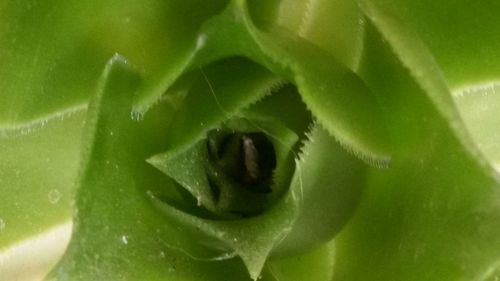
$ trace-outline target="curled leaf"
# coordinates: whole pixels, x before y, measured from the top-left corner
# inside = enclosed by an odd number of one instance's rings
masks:
[[[285,78],[289,81],[295,83],[302,98],[306,105],[319,122],[347,148],[366,161],[377,166],[386,166],[390,160],[391,147],[386,138],[383,120],[379,119],[381,115],[379,106],[374,96],[358,76],[338,61],[330,54],[307,41],[288,32],[284,29],[276,29],[266,32],[257,29],[250,18],[245,1],[238,0],[230,2],[224,11],[204,24],[198,38],[198,46],[188,69],[197,68],[228,57],[241,56],[247,57],[265,67],[273,73]]]

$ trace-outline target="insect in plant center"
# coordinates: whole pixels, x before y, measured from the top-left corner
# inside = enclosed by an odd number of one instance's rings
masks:
[[[260,173],[259,168],[260,170],[259,163],[259,152],[255,146],[253,139],[245,135],[242,138],[242,153],[244,156],[245,173],[243,181],[249,184],[255,183],[259,179]]]
[[[213,130],[209,135],[207,144],[209,155],[217,168],[224,174],[228,176],[231,180],[252,192],[265,193],[271,192],[271,187],[273,171],[276,167],[276,160],[275,151],[273,145],[265,134],[261,132],[244,132]]]

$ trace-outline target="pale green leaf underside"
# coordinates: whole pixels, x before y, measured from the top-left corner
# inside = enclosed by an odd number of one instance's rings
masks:
[[[500,171],[500,120],[499,116],[500,110],[500,89],[498,83],[489,83],[487,84],[481,84],[470,87],[459,89],[454,92],[454,99],[458,109],[475,143],[484,155],[492,164],[497,171]]]
[[[22,240],[10,245],[6,248],[0,249],[0,275],[5,280],[42,280],[58,262],[65,251],[71,236],[72,226],[71,219],[48,229],[36,235],[32,235],[26,239]]]
[[[26,132],[22,129],[10,131],[11,137],[0,136],[0,208],[0,250],[16,242],[41,232],[50,227],[71,219],[70,205],[75,194],[73,186],[76,176],[80,159],[81,133],[85,116],[85,110],[79,110],[70,116],[60,117],[55,117],[39,128],[28,128]]]

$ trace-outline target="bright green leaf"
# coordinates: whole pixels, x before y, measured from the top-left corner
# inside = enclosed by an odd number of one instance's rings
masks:
[[[221,58],[238,55],[247,57],[265,66],[275,73],[295,83],[307,107],[326,129],[340,141],[346,147],[368,162],[381,166],[387,165],[390,160],[391,149],[385,138],[384,122],[380,118],[379,105],[369,90],[357,76],[328,53],[306,41],[290,34],[284,30],[276,30],[270,33],[261,32],[253,25],[247,11],[245,1],[233,1],[224,12],[207,22],[204,26],[198,39],[199,47],[194,61],[191,67],[205,64]]]
[[[458,130],[465,131],[458,120],[450,120],[450,115],[443,108],[452,108],[452,102],[445,99],[436,99],[437,95],[450,94],[445,87],[435,87],[436,83],[445,84],[432,74],[436,66],[432,60],[424,60],[429,55],[416,35],[406,29],[405,25],[372,2],[366,2],[364,8],[369,22],[367,32],[361,73],[367,83],[379,97],[383,106],[391,138],[395,145],[393,167],[389,170],[373,170],[369,175],[369,180],[357,214],[337,239],[337,262],[334,280],[480,280],[495,268],[499,259],[500,241],[499,237],[500,192],[498,178],[472,146],[468,146],[467,134],[457,134]],[[416,53],[422,58],[416,64]]]

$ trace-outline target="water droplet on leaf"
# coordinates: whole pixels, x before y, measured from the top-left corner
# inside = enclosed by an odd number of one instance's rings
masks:
[[[49,191],[48,195],[48,199],[51,204],[57,204],[62,196],[59,190],[57,189],[53,189]]]

